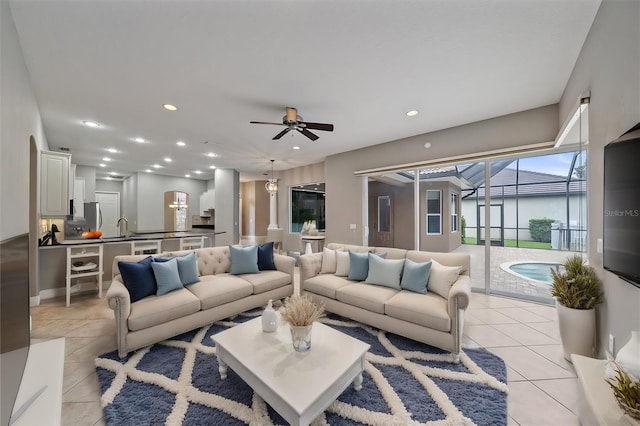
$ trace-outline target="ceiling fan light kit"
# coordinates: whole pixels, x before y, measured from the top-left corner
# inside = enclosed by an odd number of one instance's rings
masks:
[[[323,123],[305,122],[302,117],[297,114],[297,109],[292,107],[286,107],[285,112],[285,116],[283,116],[282,123],[266,122],[251,121],[250,124],[266,124],[271,125],[286,126],[286,128],[273,137],[272,140],[278,140],[291,131],[295,130],[301,133],[313,141],[317,140],[319,137],[310,131],[309,130],[333,131],[334,127],[333,124]]]

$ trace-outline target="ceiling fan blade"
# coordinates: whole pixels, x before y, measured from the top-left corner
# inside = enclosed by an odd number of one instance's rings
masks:
[[[297,128],[297,130],[307,137],[313,141],[317,140],[319,137],[311,132],[305,128]]]
[[[250,121],[250,124],[260,124],[277,125],[282,126],[285,124],[281,123],[269,122],[253,121]]]
[[[309,129],[319,130],[326,131],[333,131],[334,129],[334,124],[322,123],[304,122],[305,127]]]
[[[277,140],[279,139],[286,134],[292,130],[292,129],[288,127],[288,128],[285,129],[272,138],[272,140]]]

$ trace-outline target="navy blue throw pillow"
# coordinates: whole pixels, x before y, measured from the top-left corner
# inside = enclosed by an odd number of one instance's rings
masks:
[[[138,262],[129,262],[119,261],[118,266],[123,282],[130,294],[131,303],[138,301],[150,295],[155,295],[157,291],[157,286],[154,274],[151,265],[152,261],[152,257],[150,256]]]
[[[258,269],[262,271],[263,270],[275,270],[277,269],[274,262],[273,247],[274,242],[269,242],[258,246]]]

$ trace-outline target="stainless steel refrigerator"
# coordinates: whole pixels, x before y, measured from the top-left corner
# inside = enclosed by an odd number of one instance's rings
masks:
[[[93,231],[101,229],[102,225],[102,214],[100,208],[99,202],[84,202],[84,216],[86,220],[85,230],[89,230]]]

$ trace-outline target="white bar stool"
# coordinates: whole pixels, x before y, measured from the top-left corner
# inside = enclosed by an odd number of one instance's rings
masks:
[[[180,250],[192,250],[204,247],[205,236],[199,236],[197,237],[182,237],[180,240]]]
[[[162,240],[140,240],[136,241],[131,241],[131,255],[146,254],[157,254],[161,253],[161,246]]]

